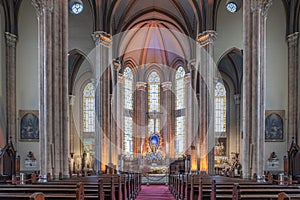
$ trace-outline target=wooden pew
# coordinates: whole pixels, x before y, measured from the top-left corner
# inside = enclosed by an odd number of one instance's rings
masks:
[[[45,200],[44,194],[42,193],[35,193],[31,195],[30,195],[29,199],[30,197],[30,200]]]
[[[228,199],[237,198],[246,199],[253,198],[251,199],[273,198],[277,198],[278,193],[285,191],[290,194],[295,194],[299,193],[299,185],[274,185],[266,183],[260,183],[252,181],[248,181],[241,179],[235,178],[221,177],[215,176],[215,177],[196,175],[187,175],[191,177],[184,178],[185,183],[181,184],[179,178],[175,176],[170,182],[177,187],[169,187],[172,189],[178,190],[172,193],[176,199],[200,200],[201,199]],[[185,188],[183,194],[181,191],[182,184]],[[233,190],[237,190],[241,193],[234,193]],[[177,181],[180,184],[176,184]]]
[[[284,192],[282,192],[278,194],[278,200],[297,200],[295,199],[299,200],[300,198],[300,194],[289,194],[289,195]]]
[[[50,182],[40,183],[33,180],[33,184],[11,185],[7,184],[0,186],[0,199],[7,194],[5,193],[17,193],[21,196],[25,195],[20,193],[26,193],[43,192],[46,199],[84,199],[113,199],[124,200],[133,199],[137,196],[140,189],[140,178],[139,174],[122,174],[120,175],[105,175],[94,177],[83,177],[71,179],[55,180],[51,180]],[[84,183],[84,190],[76,191],[76,186],[79,181],[82,185],[82,187]],[[101,179],[102,183],[97,181]]]
[[[47,185],[1,185],[0,190],[0,198],[1,200],[12,199],[29,199],[31,195],[37,192],[39,193],[43,193],[44,197],[48,200],[53,199],[72,199],[81,200],[86,199],[85,196],[84,191],[84,187],[82,183],[77,183],[76,187],[71,185],[66,186],[60,185],[56,186],[51,184],[49,188]],[[90,195],[89,194],[88,199],[95,199],[99,197],[96,195]],[[42,195],[37,195],[37,199],[38,198]]]
[[[279,195],[279,193],[285,192],[292,196],[299,197],[300,197],[300,192],[299,187],[294,187],[294,188],[287,186],[288,187],[280,186],[282,187],[266,188],[251,188],[251,186],[248,186],[248,188],[241,188],[240,189],[239,184],[234,184],[233,191],[233,199],[237,200],[240,199],[275,199],[280,196],[282,198],[283,195]]]

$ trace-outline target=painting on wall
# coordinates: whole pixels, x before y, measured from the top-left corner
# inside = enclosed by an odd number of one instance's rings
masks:
[[[39,115],[38,110],[21,110],[19,111],[20,123],[20,140],[23,141],[38,141],[39,139]]]
[[[220,138],[216,138],[215,141],[215,156],[227,156],[227,149],[226,145],[227,141],[226,142],[227,138],[218,137]]]
[[[283,141],[284,139],[284,121],[285,111],[283,110],[266,110],[265,113],[265,140],[266,142],[273,141]]]

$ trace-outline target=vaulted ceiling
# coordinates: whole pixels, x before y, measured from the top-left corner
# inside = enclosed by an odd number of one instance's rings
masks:
[[[119,32],[124,31],[133,25],[133,21],[145,15],[152,16],[147,20],[151,20],[159,18],[156,13],[159,13],[171,19],[182,29],[190,36],[195,36],[203,30],[211,30],[215,29],[216,23],[216,15],[218,6],[221,0],[113,0],[105,2],[100,0],[88,0],[96,15],[95,26],[95,30],[104,30],[111,34],[115,34]],[[103,8],[101,13],[98,14],[99,8]]]
[[[161,13],[173,19],[181,28],[187,32],[190,37],[194,36],[206,30],[215,30],[216,26],[217,12],[220,2],[226,0],[84,0],[87,1],[93,13],[94,19],[94,31],[102,30],[107,32],[113,34],[123,31],[129,28],[134,20],[146,14],[152,13],[153,19],[156,18],[155,12]],[[24,0],[0,0],[0,4],[3,5],[6,19],[5,31],[12,33],[17,35],[18,32],[17,27],[17,21],[20,4]],[[300,2],[299,0],[282,0],[285,6],[287,25],[287,35],[291,33],[299,31],[299,24]]]

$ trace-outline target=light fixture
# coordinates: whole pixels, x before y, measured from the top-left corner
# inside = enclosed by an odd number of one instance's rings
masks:
[[[240,9],[241,5],[241,0],[227,0],[226,4],[226,8],[229,12],[234,13],[238,11]]]
[[[82,1],[80,0],[70,0],[69,3],[70,12],[77,15],[78,14],[80,14],[83,10],[84,7]]]

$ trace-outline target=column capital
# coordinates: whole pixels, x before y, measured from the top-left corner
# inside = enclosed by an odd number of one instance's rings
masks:
[[[137,82],[136,85],[136,89],[142,91],[146,91],[147,83],[145,82]]]
[[[96,46],[102,45],[103,46],[107,48],[110,48],[112,44],[112,36],[109,34],[103,31],[97,31],[92,34],[92,37],[94,41]]]
[[[118,81],[123,81],[124,79],[124,75],[121,73],[119,73],[118,76]]]
[[[119,68],[120,70],[121,65],[121,61],[117,59],[114,59],[112,63],[113,63],[113,68],[116,72]]]
[[[90,78],[91,83],[92,83],[95,87],[97,83],[97,79],[95,78]]]
[[[71,95],[73,94],[69,95],[69,103],[72,107],[75,103],[75,95]]]
[[[163,91],[173,90],[172,89],[172,82],[165,82],[161,83],[161,84]]]
[[[16,35],[8,32],[5,32],[5,37],[7,46],[14,47],[14,48],[16,47],[17,37]]]
[[[240,105],[241,97],[241,95],[239,94],[235,94],[234,97],[235,103],[236,105]]]
[[[188,68],[191,70],[195,70],[196,69],[195,64],[196,66],[196,61],[197,60],[193,59],[189,61],[188,64]]]
[[[266,18],[268,10],[272,4],[273,0],[251,0],[251,10],[252,12],[261,11],[263,16],[265,16]]]
[[[198,44],[201,46],[206,46],[210,44],[213,44],[215,40],[217,35],[216,31],[212,30],[208,30],[206,31],[205,31],[199,34],[197,37]]]
[[[191,81],[191,74],[190,73],[186,73],[184,77],[184,80],[186,84],[189,84]]]
[[[299,32],[294,32],[296,33],[289,34],[287,37],[288,48],[289,47],[293,47],[298,46],[299,36]]]
[[[37,16],[38,18],[43,15],[46,10],[51,11],[49,12],[53,12],[53,0],[31,0],[32,5],[33,5],[36,10]]]

